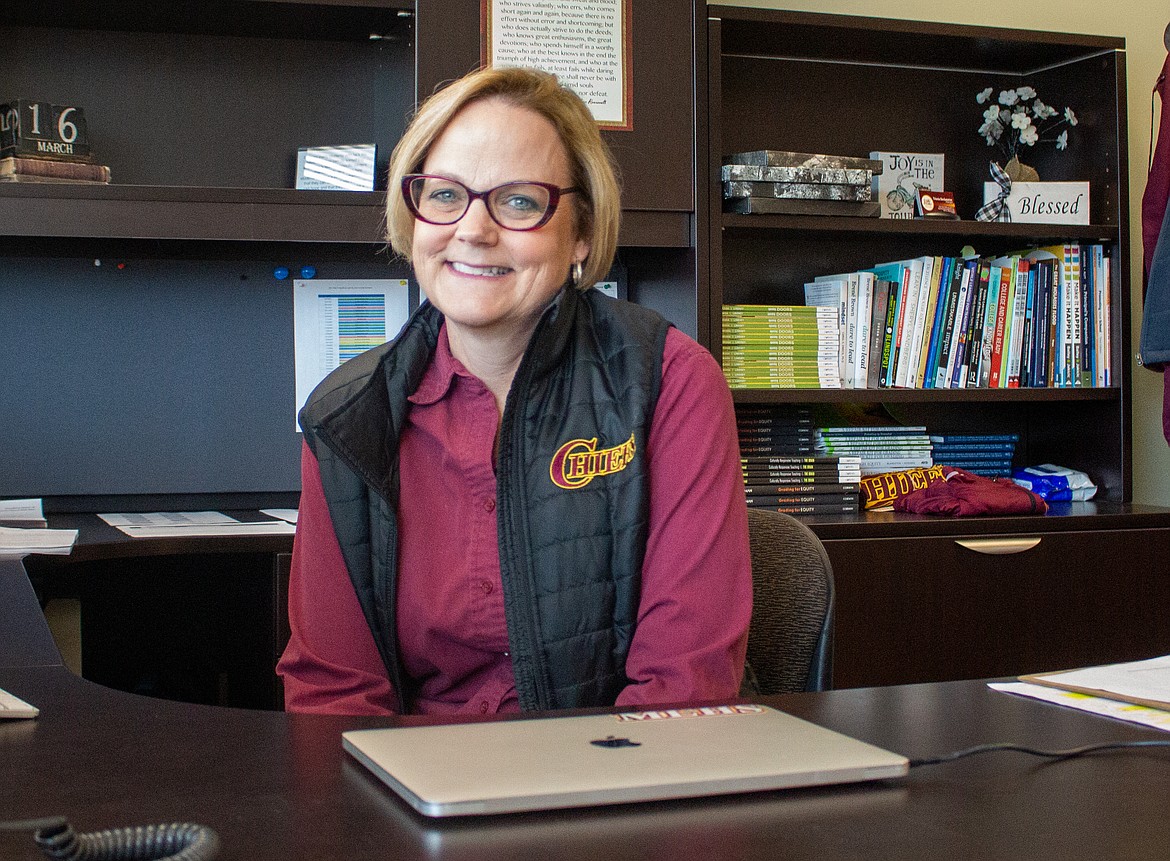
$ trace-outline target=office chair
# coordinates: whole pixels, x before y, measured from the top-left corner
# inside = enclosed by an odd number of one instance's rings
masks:
[[[791,516],[763,509],[748,508],[748,517],[754,600],[747,647],[747,666],[741,694],[745,696],[823,690],[831,688],[834,586],[831,563],[821,542],[807,526]]]

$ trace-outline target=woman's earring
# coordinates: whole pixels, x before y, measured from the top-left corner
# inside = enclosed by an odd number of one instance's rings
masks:
[[[571,282],[574,287],[579,287],[583,276],[583,263],[580,261],[575,261],[571,269]]]

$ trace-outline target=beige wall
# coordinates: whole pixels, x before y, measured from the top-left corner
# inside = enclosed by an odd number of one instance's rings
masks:
[[[1170,18],[1170,4],[1148,0],[1072,0],[1023,3],[1018,0],[983,0],[979,4],[964,0],[936,0],[928,4],[916,0],[749,0],[724,4],[729,5],[920,20],[1118,36],[1126,39],[1127,52],[1130,164],[1132,306],[1133,310],[1133,348],[1137,348],[1141,306],[1141,259],[1140,203],[1147,172],[1151,122],[1151,90],[1167,53],[1162,38]],[[1162,377],[1133,365],[1133,443],[1134,501],[1170,506],[1170,450],[1161,431]]]

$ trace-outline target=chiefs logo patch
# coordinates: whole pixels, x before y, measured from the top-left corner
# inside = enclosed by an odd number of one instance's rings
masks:
[[[572,440],[562,445],[553,456],[550,465],[550,478],[556,486],[566,489],[576,489],[584,486],[597,477],[623,471],[632,460],[636,451],[634,433],[628,440],[612,448],[597,450],[597,438]]]

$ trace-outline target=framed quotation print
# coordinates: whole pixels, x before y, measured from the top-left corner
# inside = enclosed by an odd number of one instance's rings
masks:
[[[632,130],[632,88],[630,44],[632,0],[482,0],[482,60],[485,65],[535,67],[556,74],[559,80],[583,99],[601,128],[616,130]]]

